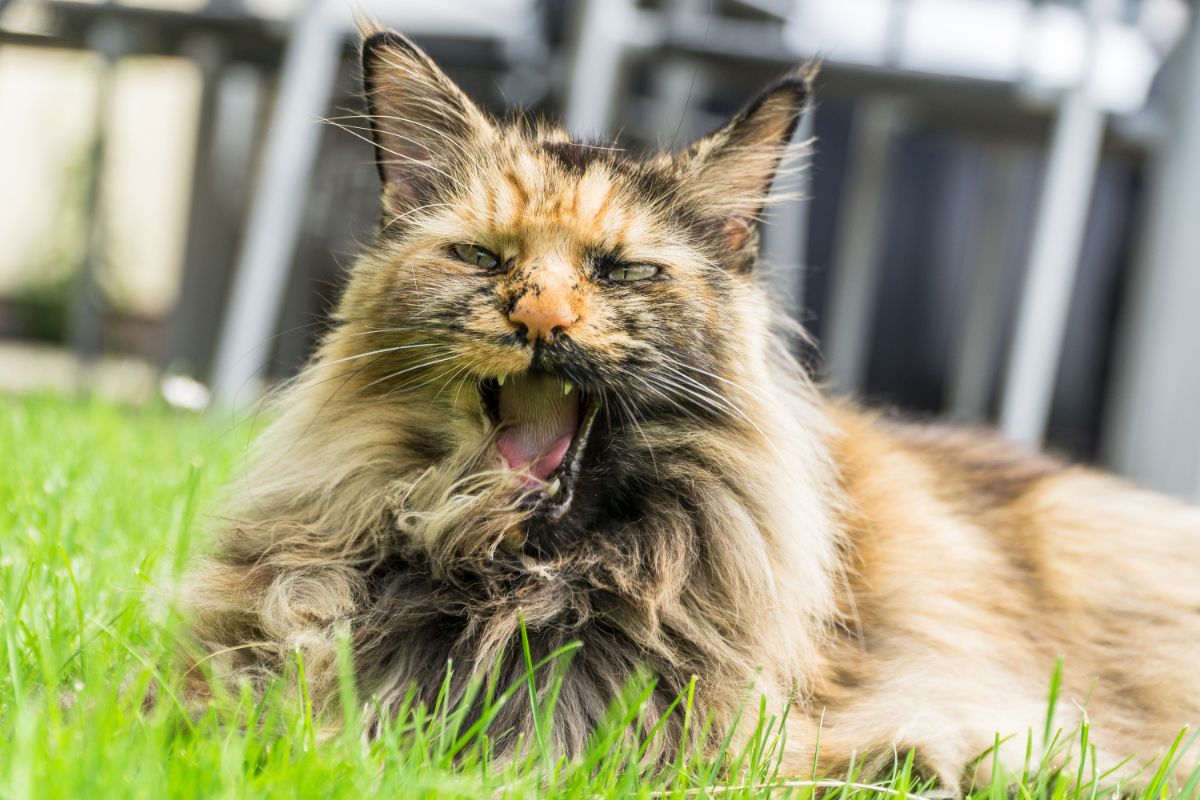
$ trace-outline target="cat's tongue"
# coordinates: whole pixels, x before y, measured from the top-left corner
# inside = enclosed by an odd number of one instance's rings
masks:
[[[579,425],[579,392],[564,393],[564,383],[556,378],[538,374],[526,374],[519,376],[510,376],[499,391],[499,418],[502,428],[496,444],[498,450],[512,470],[526,470],[539,480],[544,480],[561,465]]]

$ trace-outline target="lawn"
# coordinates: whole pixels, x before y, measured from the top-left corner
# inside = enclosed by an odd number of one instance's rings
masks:
[[[302,679],[261,699],[242,692],[199,714],[181,714],[168,690],[152,708],[143,709],[141,699],[150,683],[172,686],[171,642],[179,623],[162,600],[148,600],[148,589],[168,583],[202,541],[216,490],[237,471],[253,426],[186,415],[163,408],[128,409],[93,400],[0,396],[0,751],[0,797],[360,797],[364,796],[571,797],[782,797],[887,798],[935,791],[920,785],[902,756],[888,782],[863,788],[853,773],[840,781],[785,780],[775,769],[777,723],[765,714],[757,737],[741,752],[726,752],[721,762],[680,755],[669,769],[654,771],[637,766],[647,744],[618,735],[637,715],[645,682],[631,684],[624,696],[614,700],[612,723],[583,757],[570,762],[555,760],[530,741],[523,757],[503,764],[491,761],[487,726],[470,725],[452,708],[414,709],[367,743],[353,733],[358,702],[348,702],[345,733],[323,740],[305,704]],[[995,780],[974,790],[974,797],[1086,798],[1111,796],[1116,788],[1090,764],[1087,730],[1053,733],[1052,721],[1029,738],[1035,743],[1027,762],[997,770]],[[1046,733],[1069,764],[1057,774],[1042,766],[1040,745]],[[1154,779],[1145,796],[1195,796],[1199,775],[1182,788]],[[530,686],[522,684],[488,702],[531,702]],[[350,653],[344,653],[343,694],[351,699]],[[546,725],[554,712],[550,703],[538,711]],[[687,698],[682,698],[676,713],[687,713]]]

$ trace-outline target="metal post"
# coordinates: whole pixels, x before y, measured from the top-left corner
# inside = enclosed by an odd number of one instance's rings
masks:
[[[106,229],[108,224],[103,197],[103,190],[109,111],[116,64],[127,48],[126,33],[117,23],[99,21],[88,35],[88,46],[102,56],[103,62],[98,73],[93,135],[89,156],[85,202],[85,213],[88,223],[86,246],[69,312],[69,338],[72,350],[84,362],[92,361],[101,355],[104,344],[104,301],[100,279],[107,257]]]
[[[1173,74],[1168,76],[1162,107],[1167,116],[1164,141],[1153,170],[1148,213],[1136,266],[1132,273],[1115,365],[1115,378],[1106,429],[1105,459],[1120,471],[1152,487],[1200,501],[1200,313],[1196,312],[1200,289],[1200,226],[1197,222],[1198,193],[1200,189],[1200,21],[1193,15],[1191,29]]]
[[[646,18],[643,14],[640,19],[633,0],[585,0],[576,31],[575,47],[564,114],[565,127],[575,137],[603,137],[610,133],[621,83],[624,75],[626,52],[629,45],[628,38]]]
[[[214,371],[217,405],[235,406],[254,399],[270,359],[270,340],[277,323],[308,194],[308,186],[322,131],[319,120],[326,112],[338,71],[344,32],[324,0],[306,0],[295,22],[285,54],[275,104],[244,239],[238,259],[231,298],[219,340]]]
[[[1087,8],[1091,26],[1088,61],[1080,84],[1064,95],[1054,126],[1043,186],[1039,199],[1037,223],[1018,314],[1015,338],[1006,373],[999,423],[1006,434],[1017,441],[1032,445],[1040,445],[1049,416],[1085,228],[1104,130],[1104,113],[1091,101],[1090,82],[1094,73],[1100,23],[1111,17],[1113,0],[1091,0]]]
[[[901,110],[896,101],[888,98],[868,98],[863,101],[855,113],[849,159],[849,172],[838,217],[828,311],[828,332],[823,343],[830,387],[837,392],[853,392],[861,386],[866,372],[867,353],[872,327],[877,274],[885,213],[885,200],[891,144],[901,124]]]
[[[210,287],[223,285],[222,274],[229,270],[218,257],[222,249],[222,210],[224,198],[213,184],[216,130],[221,121],[218,117],[222,70],[225,60],[224,47],[214,35],[200,34],[186,41],[183,51],[195,64],[200,74],[202,85],[200,97],[184,264],[178,299],[167,321],[162,367],[183,369],[193,376],[203,375],[209,366],[206,356],[214,331],[207,329],[214,309],[219,309],[222,297],[215,297]]]
[[[978,217],[968,293],[959,321],[960,327],[953,348],[945,402],[952,419],[965,422],[981,422],[987,417],[1004,325],[1004,285],[1011,261],[1014,220],[1024,176],[1015,150],[1005,148],[987,159],[985,196]]]

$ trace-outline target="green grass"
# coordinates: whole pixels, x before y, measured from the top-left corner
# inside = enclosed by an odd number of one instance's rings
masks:
[[[172,686],[170,643],[179,623],[160,603],[146,603],[146,590],[175,576],[199,543],[214,490],[235,473],[249,437],[248,425],[234,427],[160,408],[129,410],[94,401],[50,397],[0,398],[0,798],[51,797],[490,797],[780,797],[887,798],[936,793],[914,777],[911,758],[900,753],[889,779],[874,787],[856,788],[863,782],[855,772],[817,787],[812,780],[788,780],[778,772],[779,721],[759,708],[757,732],[748,746],[707,759],[681,754],[666,771],[638,766],[649,743],[620,735],[641,716],[649,678],[632,680],[587,753],[572,762],[556,760],[531,740],[516,759],[502,764],[492,760],[490,731],[451,707],[411,708],[369,743],[354,734],[356,711],[350,653],[343,652],[342,690],[348,710],[343,734],[320,741],[302,690],[303,664],[290,678],[298,693],[281,686],[260,699],[246,692],[223,700],[198,717],[182,714],[165,691],[165,700],[144,711],[139,700],[153,681]],[[977,798],[1087,798],[1112,796],[1115,786],[1093,767],[1087,729],[1059,732],[1049,717],[1045,731],[1031,733],[1026,763],[1002,766],[990,782],[973,790]],[[1182,738],[1143,797],[1193,796],[1200,776],[1179,788],[1166,778],[1188,741]],[[532,702],[538,688],[527,683],[487,698],[485,705]],[[1055,773],[1040,754],[1044,735],[1068,765]],[[539,708],[540,730],[551,723],[554,703],[543,699]],[[688,696],[675,709],[694,725]]]

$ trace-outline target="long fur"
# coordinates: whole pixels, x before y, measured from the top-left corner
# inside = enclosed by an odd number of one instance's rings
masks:
[[[787,76],[720,130],[683,152],[636,159],[608,147],[581,144],[548,127],[493,124],[416,47],[397,35],[379,31],[364,43],[370,133],[379,148],[384,212],[378,239],[355,266],[330,332],[305,372],[276,397],[273,425],[257,440],[251,467],[233,486],[226,529],[183,587],[196,638],[220,677],[261,682],[283,671],[299,649],[319,708],[336,703],[336,637],[351,636],[360,691],[393,714],[411,687],[431,703],[452,661],[456,698],[471,676],[490,675],[505,687],[522,678],[521,624],[537,661],[572,641],[582,642],[564,677],[552,737],[561,752],[579,752],[621,685],[643,667],[658,677],[649,711],[660,714],[697,675],[699,712],[714,716],[717,736],[762,694],[776,711],[790,705],[787,767],[810,770],[818,737],[822,769],[837,770],[854,757],[914,747],[926,769],[952,785],[997,733],[1022,737],[1045,719],[1044,696],[1056,656],[1067,660],[1060,720],[1076,719],[1085,697],[1106,763],[1154,757],[1200,711],[1194,665],[1200,652],[1200,513],[1096,473],[1016,451],[989,437],[899,425],[825,398],[790,356],[792,326],[776,312],[754,273],[758,214],[807,97],[804,76]],[[602,402],[601,422],[569,516],[550,527],[534,519],[495,456],[495,430],[480,403],[480,381],[529,369],[530,349],[514,338],[504,314],[524,292],[562,290],[581,316],[567,343],[533,358]],[[663,265],[663,280],[607,287],[589,270],[605,257]],[[504,274],[487,274],[446,254],[456,241],[485,245],[506,256]],[[533,724],[528,706],[512,703],[495,723],[510,745]],[[669,753],[685,733],[674,717],[660,739]]]

